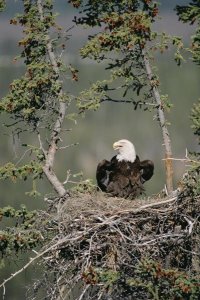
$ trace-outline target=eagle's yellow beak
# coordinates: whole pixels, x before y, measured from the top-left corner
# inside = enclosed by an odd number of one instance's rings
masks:
[[[120,146],[121,145],[117,142],[116,141],[113,145],[113,149],[116,150],[118,150]]]

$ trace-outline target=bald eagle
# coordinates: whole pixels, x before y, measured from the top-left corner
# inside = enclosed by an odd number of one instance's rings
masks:
[[[143,193],[144,189],[143,184],[151,178],[153,174],[154,169],[154,165],[151,160],[147,160],[141,161],[136,153],[134,145],[130,141],[123,139],[118,141],[113,144],[113,149],[118,151],[118,154],[113,157],[110,161],[104,159],[98,164],[96,173],[96,177],[98,186],[102,191],[110,194],[113,196],[115,196],[133,199]]]

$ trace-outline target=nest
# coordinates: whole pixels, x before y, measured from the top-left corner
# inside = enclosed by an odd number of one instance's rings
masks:
[[[51,233],[51,240],[46,249],[50,248],[43,260],[46,272],[42,280],[35,283],[34,289],[35,293],[41,285],[45,286],[47,293],[46,299],[66,299],[135,299],[139,294],[140,299],[154,299],[147,295],[143,286],[140,291],[127,282],[136,277],[136,272],[141,261],[153,261],[158,263],[162,268],[183,270],[192,273],[200,272],[199,255],[200,245],[199,237],[200,225],[199,221],[200,203],[200,197],[190,197],[179,195],[170,198],[138,199],[133,201],[117,198],[110,198],[99,191],[88,194],[81,194],[75,193],[68,199],[60,198],[52,201],[48,212],[40,212],[40,217],[43,221],[44,231]],[[126,286],[125,290],[122,285]]]

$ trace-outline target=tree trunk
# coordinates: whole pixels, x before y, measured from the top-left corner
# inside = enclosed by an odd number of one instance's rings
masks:
[[[58,117],[55,123],[51,134],[51,138],[49,146],[49,148],[45,153],[45,165],[43,166],[43,170],[47,178],[53,187],[55,191],[60,195],[58,196],[63,196],[66,194],[66,190],[63,185],[59,180],[56,175],[53,171],[53,166],[57,149],[57,144],[59,140],[59,135],[61,131],[62,125],[63,124],[66,112],[66,104],[63,100],[63,97],[64,93],[62,88],[61,88],[58,95],[59,106],[59,110]],[[49,35],[47,33],[46,38],[47,52],[54,71],[57,74],[58,78],[56,81],[60,84],[60,79],[59,81],[60,74],[55,54],[53,50],[52,43]],[[37,4],[41,22],[44,22],[44,17],[42,0],[37,0]]]
[[[152,90],[154,99],[157,105],[158,116],[158,120],[160,124],[161,129],[164,143],[165,151],[165,160],[166,180],[166,186],[168,194],[171,194],[173,191],[173,173],[172,156],[171,143],[169,133],[166,122],[163,105],[162,104],[159,91],[157,86],[156,85],[152,85]],[[151,68],[147,54],[146,54],[144,49],[141,49],[147,76],[151,85],[152,79],[153,81],[153,76]]]

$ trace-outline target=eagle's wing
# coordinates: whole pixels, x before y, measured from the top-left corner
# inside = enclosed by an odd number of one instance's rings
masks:
[[[109,181],[109,175],[112,169],[112,163],[110,161],[103,159],[97,166],[96,175],[97,183],[99,187],[102,191],[106,191]]]
[[[150,160],[143,160],[145,161],[141,161],[140,164],[141,180],[143,184],[144,182],[149,180],[153,175],[154,169],[154,163]]]

